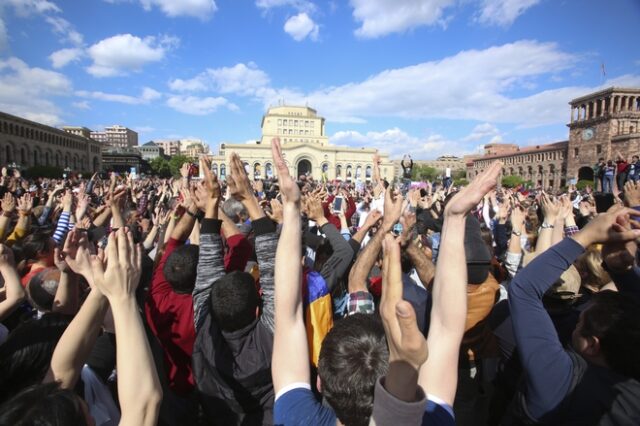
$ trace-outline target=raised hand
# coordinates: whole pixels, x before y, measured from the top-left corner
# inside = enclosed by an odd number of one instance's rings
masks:
[[[419,369],[426,361],[428,357],[428,351],[427,342],[418,327],[415,312],[411,304],[403,299],[403,291],[401,273],[400,248],[398,244],[391,235],[387,234],[383,243],[383,278],[380,311],[389,349],[389,371],[386,386],[390,393],[403,400],[408,401],[415,397],[416,387]],[[413,386],[406,387],[407,380],[402,380],[398,377],[411,378]]]
[[[0,244],[0,269],[11,267],[11,268],[15,267],[15,261],[13,251],[12,249],[3,244]]]
[[[618,223],[624,223],[624,221],[629,221],[630,217],[634,218],[640,216],[640,212],[634,209],[628,208],[623,208],[618,205],[614,205],[605,213],[596,216],[579,232],[571,237],[586,248],[593,243],[618,243],[630,241],[640,238],[640,230],[635,230],[627,229]]]
[[[267,216],[276,223],[281,224],[283,221],[283,210],[282,203],[275,198],[270,200],[271,212],[266,211]]]
[[[379,210],[375,209],[369,212],[369,213],[366,217],[363,227],[368,228],[375,226],[378,221],[382,218],[382,214]]]
[[[512,226],[512,230],[516,232],[522,232],[525,228],[525,214],[523,210],[519,206],[515,206],[511,211],[510,219]]]
[[[107,264],[105,269],[103,263],[95,256],[91,259],[92,270],[95,283],[98,289],[108,298],[111,303],[114,301],[121,302],[128,299],[132,301],[139,282],[141,271],[141,265],[142,253],[140,244],[134,244],[132,233],[126,228],[121,228],[116,232],[112,232],[109,236],[106,251]]]
[[[229,190],[232,196],[239,201],[249,200],[250,198],[254,197],[252,187],[245,170],[244,165],[240,158],[236,153],[232,153],[230,161],[230,172],[227,179]]]
[[[464,216],[474,209],[483,198],[487,194],[496,186],[498,177],[502,167],[502,162],[496,161],[480,175],[475,178],[472,182],[457,193],[447,204],[445,208],[445,216]]]
[[[75,213],[76,220],[81,220],[84,216],[88,208],[90,201],[90,197],[82,191],[77,195],[77,201]]]
[[[299,204],[300,200],[300,190],[296,182],[292,179],[283,157],[280,143],[280,139],[276,137],[272,139],[271,143],[272,155],[273,159],[278,175],[279,187],[285,203],[290,203]]]
[[[70,212],[71,212],[73,201],[73,195],[71,191],[70,190],[66,190],[66,191],[62,198],[62,203],[63,211]]]
[[[93,279],[91,261],[92,254],[95,254],[95,249],[89,241],[86,231],[78,229],[73,229],[68,234],[62,252],[62,257],[71,270],[77,274],[81,275],[86,278],[89,284],[93,286]]]
[[[640,185],[636,182],[630,181],[625,182],[624,189],[624,196],[625,202],[628,207],[633,207],[640,206]]]
[[[60,272],[64,273],[68,273],[72,271],[65,259],[65,256],[63,252],[60,248],[56,246],[54,249],[54,264]]]
[[[180,173],[183,178],[188,178],[189,176],[189,171],[190,165],[188,162],[184,162],[186,163],[183,163],[180,169]]]
[[[30,214],[33,206],[33,200],[30,194],[26,193],[18,200],[18,204],[17,208],[18,212],[24,215],[26,215]]]
[[[384,213],[382,225],[383,229],[387,232],[391,230],[393,226],[399,219],[405,206],[403,198],[400,193],[394,194],[394,193],[391,187],[388,187],[385,193],[384,208]]]
[[[10,192],[6,192],[2,200],[1,205],[3,212],[7,213],[11,213],[15,211],[16,205],[15,200],[13,196]]]

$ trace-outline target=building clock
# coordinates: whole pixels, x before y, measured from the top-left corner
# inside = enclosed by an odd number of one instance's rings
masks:
[[[593,138],[595,134],[595,129],[591,127],[584,129],[582,133],[582,139],[586,141],[587,141]]]

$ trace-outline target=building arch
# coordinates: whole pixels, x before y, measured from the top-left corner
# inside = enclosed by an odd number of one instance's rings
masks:
[[[584,166],[586,167],[581,167],[578,171],[578,180],[586,180],[593,181],[594,179],[594,172],[592,168],[593,167]]]
[[[267,179],[269,179],[273,178],[273,166],[270,162],[266,162],[265,165],[265,175]]]
[[[262,167],[260,162],[254,162],[253,167],[253,176],[254,180],[256,180],[262,178]]]
[[[340,164],[339,163],[336,167],[336,176],[337,178],[341,178],[342,176],[342,165]]]
[[[94,172],[98,172],[99,171],[99,167],[100,165],[98,157],[94,157],[93,162],[93,170]]]

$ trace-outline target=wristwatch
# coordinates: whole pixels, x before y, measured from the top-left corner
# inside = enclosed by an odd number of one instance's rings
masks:
[[[554,225],[553,224],[543,223],[541,226],[542,229],[550,229],[554,228]]]
[[[522,232],[520,231],[512,231],[512,235],[514,235],[520,237],[522,234]]]

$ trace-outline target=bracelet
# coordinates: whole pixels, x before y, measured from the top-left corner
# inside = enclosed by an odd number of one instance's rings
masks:
[[[512,231],[512,235],[514,235],[520,237],[522,234],[522,232],[514,231]]]
[[[549,224],[545,222],[541,225],[541,229],[553,229],[554,227],[554,225],[553,224]]]

